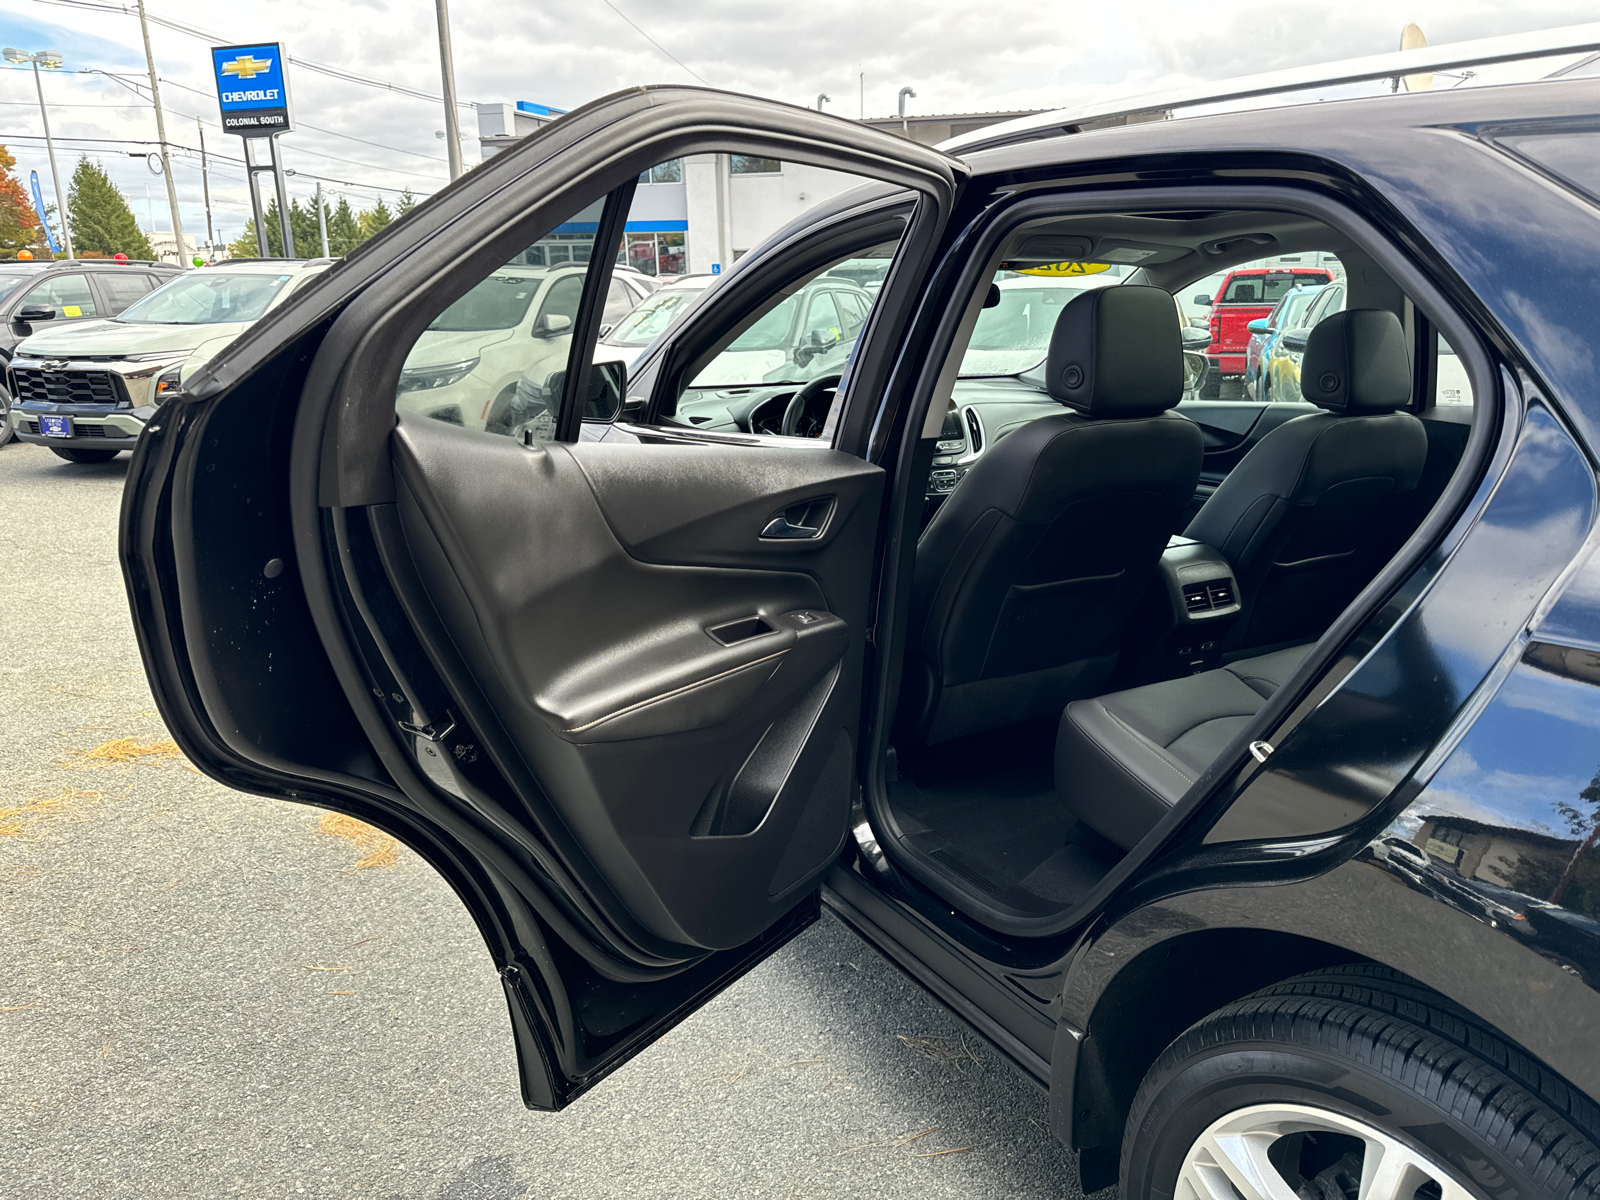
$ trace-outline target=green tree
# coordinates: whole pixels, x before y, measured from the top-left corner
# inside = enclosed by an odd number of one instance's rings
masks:
[[[314,201],[309,201],[303,208],[298,201],[292,200],[290,225],[294,240],[297,257],[307,258],[319,256],[321,252],[321,241],[316,209]]]
[[[67,200],[68,214],[76,253],[95,252],[108,256],[122,253],[133,259],[153,259],[154,252],[123,195],[100,166],[85,156],[80,158],[70,182]]]
[[[8,251],[7,257],[24,248],[32,249],[40,234],[39,218],[22,184],[11,172],[17,160],[0,144],[0,251]]]
[[[358,220],[363,241],[373,236],[393,222],[394,217],[381,198],[372,209],[362,211],[359,215]]]
[[[403,216],[415,208],[418,202],[410,189],[406,188],[402,193],[397,203],[396,216]]]
[[[253,219],[247,219],[239,238],[227,245],[228,254],[232,258],[253,258],[258,257],[258,250],[255,225]]]
[[[340,256],[350,253],[364,240],[358,218],[346,198],[342,197],[327,219],[330,254]]]

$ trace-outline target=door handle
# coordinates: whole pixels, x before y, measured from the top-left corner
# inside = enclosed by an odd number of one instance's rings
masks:
[[[788,507],[771,518],[760,533],[760,538],[770,540],[787,540],[816,539],[822,536],[834,505],[834,497],[829,496],[803,501]]]

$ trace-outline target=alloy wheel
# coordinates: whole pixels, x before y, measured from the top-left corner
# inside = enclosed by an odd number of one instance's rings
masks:
[[[1174,1200],[1474,1200],[1467,1188],[1426,1155],[1368,1123],[1332,1111],[1301,1104],[1279,1103],[1252,1106],[1234,1111],[1213,1123],[1197,1138],[1185,1156],[1178,1177]]]

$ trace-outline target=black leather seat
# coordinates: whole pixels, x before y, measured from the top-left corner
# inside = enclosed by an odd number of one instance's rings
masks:
[[[1355,309],[1327,317],[1310,333],[1301,367],[1301,394],[1326,411],[1290,420],[1264,437],[1228,475],[1186,529],[1186,535],[1220,550],[1235,569],[1243,610],[1221,645],[1224,653],[1291,643],[1317,637],[1381,568],[1421,517],[1406,497],[1417,487],[1428,454],[1424,425],[1403,409],[1411,398],[1411,366],[1400,321],[1387,310]]]
[[[1073,410],[1032,421],[1000,439],[977,461],[928,526],[918,544],[907,663],[898,716],[901,743],[932,743],[1060,711],[1066,701],[1100,691],[1113,669],[1124,628],[1197,481],[1202,455],[1202,436],[1194,423],[1166,411],[1182,398],[1183,368],[1179,326],[1170,294],[1152,287],[1118,286],[1084,292],[1065,305],[1053,331],[1045,369],[1051,396]]]
[[[1305,657],[1309,644],[1239,661],[1217,670],[1069,703],[1063,713],[1056,744],[1055,775],[1057,791],[1078,819],[1122,847],[1131,848],[1156,824],[1250,721]]]

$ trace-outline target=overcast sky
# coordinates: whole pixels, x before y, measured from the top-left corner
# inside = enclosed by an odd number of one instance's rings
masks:
[[[1594,6],[1570,0],[1520,0],[1517,4],[1464,0],[1339,0],[1335,3],[1209,3],[1074,4],[1029,0],[1001,4],[951,0],[780,3],[763,0],[568,0],[453,0],[451,16],[459,97],[472,102],[531,100],[567,109],[631,84],[698,82],[809,105],[824,91],[841,117],[861,115],[860,74],[865,73],[865,115],[892,115],[900,86],[916,88],[910,112],[965,112],[1060,106],[1109,95],[1390,51],[1405,21],[1419,22],[1432,45],[1594,20]],[[150,0],[149,11],[219,35],[215,43],[152,25],[151,33],[172,143],[197,146],[196,116],[205,119],[214,219],[219,240],[236,239],[248,212],[239,139],[219,131],[207,45],[282,40],[291,54],[432,94],[441,86],[434,7],[428,0]],[[144,61],[137,18],[42,0],[0,0],[0,42],[27,50],[60,49],[68,68],[44,79],[64,177],[84,150],[101,161],[128,195],[142,225],[168,228],[162,181],[134,156],[156,135],[152,109],[122,83],[81,69],[120,73],[142,85]],[[446,179],[441,105],[289,68],[298,129],[282,139],[294,196],[309,195],[316,175],[349,183],[324,185],[361,207],[406,186],[423,196]],[[48,200],[52,196],[37,103],[29,71],[0,64],[0,139],[17,157],[22,178],[37,169]],[[205,231],[198,157],[183,150],[174,157],[185,232]],[[463,132],[476,133],[471,111],[462,110]],[[469,165],[479,159],[474,140],[464,148]]]

